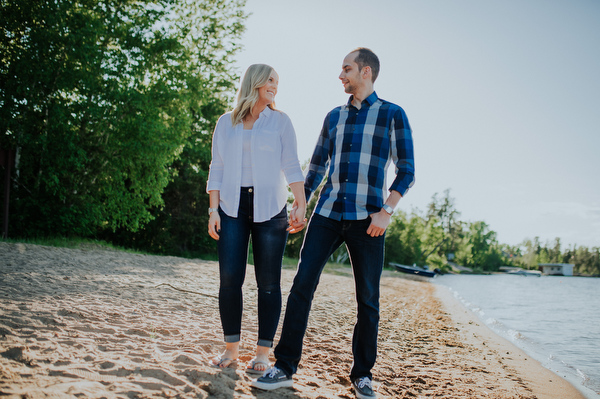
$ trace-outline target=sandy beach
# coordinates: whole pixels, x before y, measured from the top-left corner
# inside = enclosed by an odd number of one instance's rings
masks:
[[[293,388],[266,392],[249,387],[252,376],[245,373],[245,363],[252,358],[256,339],[256,289],[252,265],[248,269],[245,287],[245,315],[240,358],[235,366],[222,370],[210,367],[209,360],[224,349],[217,305],[218,269],[217,262],[135,254],[98,248],[70,249],[0,242],[0,396],[11,398],[355,398],[348,376],[351,363],[350,343],[355,315],[354,285],[351,274],[324,274],[315,297],[305,343],[303,359]],[[446,289],[431,283],[403,278],[397,272],[385,272],[382,282],[381,311],[378,361],[373,371],[375,388],[380,398],[584,398],[573,386],[491,331],[454,299]],[[295,271],[285,268],[282,281],[285,302]]]

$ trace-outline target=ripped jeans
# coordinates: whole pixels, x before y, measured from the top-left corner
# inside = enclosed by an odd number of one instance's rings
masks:
[[[281,277],[282,259],[288,235],[286,230],[288,225],[286,206],[277,215],[265,222],[257,223],[253,222],[253,188],[244,186],[241,190],[240,204],[237,218],[227,216],[220,208],[221,226],[220,237],[218,245],[220,281],[219,296],[219,307],[225,342],[240,342],[243,307],[242,288],[245,278],[250,237],[252,237],[252,243],[255,275],[258,289],[258,345],[272,347],[280,316],[282,304],[280,283]]]

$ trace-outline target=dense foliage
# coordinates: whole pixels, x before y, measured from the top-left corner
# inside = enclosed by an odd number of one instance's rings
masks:
[[[210,157],[210,134],[215,121],[229,103],[237,76],[231,69],[232,59],[239,46],[236,42],[243,31],[242,0],[1,0],[0,71],[0,148],[17,148],[17,163],[11,193],[10,234],[19,236],[68,235],[91,236],[116,231],[136,232],[156,217],[168,219],[171,215],[164,215],[182,204],[165,206],[169,199],[176,201],[182,185],[173,178],[192,179],[201,190]],[[202,198],[198,192],[183,194],[194,196],[186,201],[197,202]],[[180,187],[164,191],[170,181]]]

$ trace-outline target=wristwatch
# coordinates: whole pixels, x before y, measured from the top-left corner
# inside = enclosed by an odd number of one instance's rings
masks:
[[[208,208],[208,215],[210,216],[212,213],[217,211],[219,209],[217,208]]]
[[[385,203],[382,207],[383,210],[390,215],[392,215],[394,211],[394,209],[390,206],[386,204]]]

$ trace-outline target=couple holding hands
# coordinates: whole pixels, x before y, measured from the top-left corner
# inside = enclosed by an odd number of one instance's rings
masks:
[[[255,274],[258,290],[258,338],[255,357],[247,366],[248,370],[261,375],[251,386],[265,390],[291,386],[299,364],[312,301],[322,271],[330,255],[344,242],[349,253],[355,282],[357,313],[352,342],[353,363],[349,374],[357,398],[375,398],[371,370],[376,361],[379,314],[380,279],[383,267],[385,232],[397,203],[414,183],[414,161],[412,133],[406,114],[401,107],[379,98],[374,90],[374,83],[379,73],[379,58],[368,48],[357,48],[344,58],[339,78],[350,97],[347,104],[335,108],[326,115],[312,158],[304,176],[298,158],[295,132],[289,116],[275,109],[274,100],[280,78],[271,66],[260,64],[250,66],[243,77],[234,110],[221,116],[213,133],[212,158],[207,186],[210,199],[208,232],[218,243],[219,271],[220,275],[219,306],[226,350],[210,362],[214,367],[227,367],[238,358],[243,306],[242,287],[245,277],[250,236],[252,240]],[[307,227],[293,284],[289,294],[280,338],[274,350],[275,364],[270,366],[269,356],[279,321],[282,304],[280,281],[283,255],[288,233],[300,232],[306,225],[306,203],[326,175],[327,179]],[[394,181],[386,188],[386,173],[390,162],[394,163],[396,171]],[[287,184],[291,189],[294,199],[289,217],[287,213]]]

